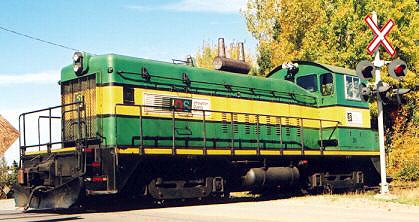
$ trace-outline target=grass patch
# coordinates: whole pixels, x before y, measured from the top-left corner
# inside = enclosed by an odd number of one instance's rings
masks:
[[[374,191],[369,191],[362,193],[356,194],[358,193],[348,193],[340,196],[342,197],[355,198],[361,198],[372,199],[380,201],[391,202],[419,206],[419,182],[394,182],[390,184],[390,194],[392,198],[386,199],[375,198],[378,192]],[[340,195],[331,195],[338,199],[339,196]]]

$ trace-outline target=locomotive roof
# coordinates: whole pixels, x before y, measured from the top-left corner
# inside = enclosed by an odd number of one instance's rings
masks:
[[[292,63],[296,63],[300,66],[302,65],[310,68],[323,70],[326,72],[330,72],[340,74],[354,75],[355,77],[356,73],[355,70],[345,68],[341,67],[324,64],[307,61],[292,61]],[[268,77],[274,76],[276,77],[278,72],[282,70],[286,70],[286,68],[284,68],[283,69],[282,64],[271,71],[267,76]]]
[[[305,97],[313,103],[312,100],[316,101],[318,96],[302,88],[291,82],[281,79],[270,78],[213,70],[152,60],[112,54],[90,56],[88,73],[101,73],[101,83],[129,84],[136,85],[143,84],[138,81],[142,79],[141,74],[142,67],[146,67],[151,77],[152,81],[156,81],[158,84],[175,85],[184,85],[182,77],[185,72],[191,82],[191,88],[208,91],[216,91],[217,94],[223,91],[227,94],[226,89],[229,88],[234,92],[239,92],[243,93],[255,92],[272,96],[272,92],[283,95],[290,98],[294,95]],[[73,70],[71,65],[62,69],[61,81],[65,81],[77,78]],[[131,80],[136,77],[137,81]]]

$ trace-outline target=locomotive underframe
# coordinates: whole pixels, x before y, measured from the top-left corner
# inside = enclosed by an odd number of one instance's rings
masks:
[[[99,176],[95,176],[94,169],[83,172],[76,165],[77,153],[72,152],[49,155],[47,154],[24,159],[23,183],[17,189],[17,205],[35,208],[67,208],[86,199],[91,195],[115,194],[127,197],[151,197],[158,200],[173,199],[204,198],[211,196],[228,196],[229,192],[249,190],[256,192],[274,191],[282,188],[301,189],[317,192],[336,190],[353,190],[376,184],[378,180],[378,175],[369,156],[345,156],[341,157],[331,156],[310,157],[306,156],[293,156],[271,157],[267,156],[253,157],[219,157],[195,156],[117,155],[109,149],[108,155],[101,155],[102,166],[109,166],[96,169],[102,175],[106,175],[106,180],[101,180]],[[267,170],[271,168],[296,168],[298,173],[297,181],[269,181],[265,183],[267,176],[261,183],[246,185],[244,179],[249,170],[254,169]],[[275,175],[284,178],[288,175]],[[65,169],[59,166],[67,166]]]

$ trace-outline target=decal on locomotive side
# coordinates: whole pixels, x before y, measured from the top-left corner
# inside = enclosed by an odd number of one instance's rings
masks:
[[[346,112],[346,116],[347,124],[350,125],[362,126],[363,121],[361,112],[360,111],[356,111],[352,110],[353,111],[348,111]]]
[[[210,100],[206,99],[196,98],[189,98],[163,94],[158,94],[144,93],[143,100],[143,104],[150,107],[145,107],[145,112],[160,113],[170,113],[173,109],[180,114],[190,114],[198,116],[202,116],[203,114],[202,110],[211,110],[211,105]],[[210,116],[210,112],[205,112],[205,116]]]
[[[173,109],[177,112],[191,112],[192,110],[192,100],[190,99],[172,98],[170,98],[170,104],[171,109]]]

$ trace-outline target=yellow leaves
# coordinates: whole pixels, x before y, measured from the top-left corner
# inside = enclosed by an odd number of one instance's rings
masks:
[[[198,66],[202,68],[213,69],[213,60],[217,55],[217,47],[212,45],[207,42],[204,42],[202,48],[199,50],[198,51],[196,55],[196,61]]]
[[[309,45],[305,40],[305,36],[317,30],[320,25],[325,14],[321,8],[320,1],[310,1],[306,0],[300,1],[284,0],[280,1],[270,0],[263,1],[255,0],[248,1],[248,8],[244,11],[244,15],[247,21],[248,29],[259,42],[258,48],[259,52],[269,52],[270,56],[266,56],[271,59],[269,67],[260,63],[266,61],[260,61],[263,56],[259,53],[259,66],[262,68],[261,73],[268,73],[267,68],[271,68],[284,62],[301,58],[304,53],[300,49],[305,45]],[[316,45],[316,42],[310,42],[312,46]]]
[[[248,29],[259,42],[258,49],[259,53],[258,65],[269,63],[271,68],[290,60],[306,60],[352,68],[356,66],[357,62],[363,59],[373,59],[365,49],[374,36],[362,19],[373,10],[376,10],[379,16],[379,24],[383,25],[389,18],[393,18],[397,25],[390,33],[389,38],[395,46],[400,58],[405,60],[417,70],[419,63],[417,59],[419,48],[413,41],[419,39],[419,15],[416,11],[416,2],[412,0],[404,1],[395,1],[377,0],[373,2],[352,0],[353,1],[341,0],[328,1],[324,0],[302,0],[298,1],[286,0],[249,0],[247,9],[242,12],[247,22]],[[269,61],[262,61],[262,57],[272,59]],[[390,60],[389,55],[383,54],[386,60]],[[262,52],[270,54],[270,56],[261,56]],[[265,73],[269,71],[262,68],[261,72]]]
[[[401,109],[399,115],[395,120],[393,127],[393,133],[391,137],[391,142],[389,148],[389,164],[388,169],[390,174],[396,177],[396,179],[407,180],[418,180],[419,160],[419,128],[417,124],[413,121],[406,121],[405,117],[408,115],[409,110],[405,109]]]

